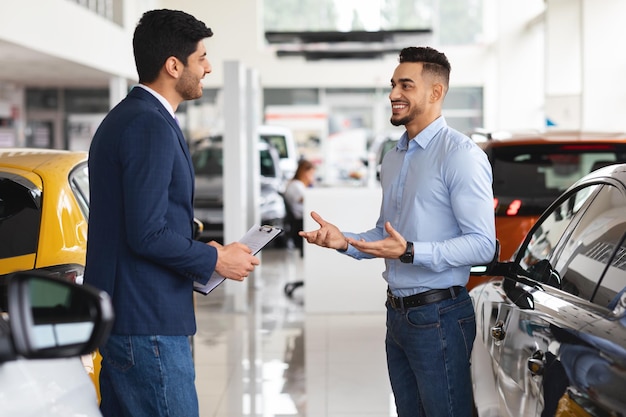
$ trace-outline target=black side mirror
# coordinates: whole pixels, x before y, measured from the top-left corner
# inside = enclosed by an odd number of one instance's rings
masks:
[[[523,310],[530,310],[534,309],[534,298],[532,294],[517,285],[517,280],[506,278],[503,283],[503,288],[508,298],[516,305]]]
[[[27,358],[58,358],[84,355],[92,352],[105,341],[112,327],[114,317],[112,304],[108,295],[104,292],[87,285],[78,285],[41,272],[31,271],[14,273],[4,277],[2,285],[6,287],[9,333],[12,343],[0,345],[4,351],[0,352],[0,360],[10,360],[20,356]]]
[[[532,279],[539,282],[556,288],[561,289],[561,278],[559,274],[555,271],[550,263],[547,259],[542,259],[533,265],[529,268],[527,276]]]
[[[492,259],[488,264],[482,265],[476,265],[471,267],[470,271],[470,275],[474,276],[497,275],[501,275],[499,274],[492,273],[493,269],[497,266],[499,262],[500,250],[501,248],[499,240],[496,239],[496,243],[495,248],[494,255]]]

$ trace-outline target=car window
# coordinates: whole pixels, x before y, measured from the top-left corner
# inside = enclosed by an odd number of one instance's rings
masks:
[[[520,264],[526,271],[543,260],[551,261],[555,258],[554,252],[569,226],[572,220],[594,193],[598,186],[592,185],[578,190],[570,194],[559,204],[552,209],[548,216],[544,218],[542,222],[535,225],[534,231],[529,240],[527,246],[521,248],[523,254],[521,257]]]
[[[192,157],[192,161],[194,168],[195,174],[201,176],[213,177],[216,176],[222,176],[223,168],[223,164],[222,147],[206,147],[208,148],[199,149],[193,152]]]
[[[513,201],[517,201],[517,215],[539,215],[566,189],[583,176],[600,167],[621,161],[625,158],[624,149],[615,145],[572,145],[539,145],[495,147],[487,151],[493,167],[494,187],[494,196],[500,203],[496,211],[496,215],[504,216]]]
[[[0,243],[0,259],[15,257],[36,252],[41,219],[41,196],[39,190],[31,183],[25,180],[21,181],[19,177],[12,176],[4,177],[0,174]]]
[[[626,246],[624,242],[626,227],[626,197],[619,189],[611,185],[591,185],[576,191],[555,207],[541,223],[537,224],[527,246],[521,248],[522,252],[520,264],[524,270],[531,272],[534,265],[538,265],[540,261],[548,261],[559,278],[561,289],[573,295],[606,307],[626,285]]]
[[[266,149],[260,151],[260,167],[261,175],[265,177],[276,177],[276,168],[270,151]]]
[[[626,245],[624,241],[626,226],[626,196],[617,188],[610,185],[603,185],[587,210],[583,213],[568,239],[564,244],[555,268],[561,277],[563,289],[584,299],[606,307],[626,285]]]
[[[261,140],[265,141],[275,148],[278,152],[280,158],[285,158],[289,157],[285,136],[281,135],[267,135],[263,134],[265,135],[260,135]]]
[[[89,186],[88,167],[87,163],[83,163],[74,169],[70,174],[69,181],[71,188],[82,211],[87,220],[89,217]]]

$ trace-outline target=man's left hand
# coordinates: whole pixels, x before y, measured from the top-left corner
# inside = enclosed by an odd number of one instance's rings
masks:
[[[349,244],[360,251],[380,258],[397,259],[405,252],[407,242],[400,233],[395,230],[391,225],[390,222],[385,222],[385,229],[389,235],[389,236],[381,240],[371,242],[367,242],[363,240],[348,239]]]

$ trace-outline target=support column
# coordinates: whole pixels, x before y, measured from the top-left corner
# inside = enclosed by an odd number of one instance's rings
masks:
[[[112,109],[116,105],[124,98],[125,98],[128,92],[128,85],[126,79],[121,77],[113,77],[109,79],[109,108]]]
[[[250,183],[248,182],[249,158],[248,120],[246,100],[247,83],[245,67],[237,61],[224,61],[224,97],[223,176],[224,244],[231,243],[237,241],[246,233],[250,226],[248,224],[250,205],[248,200]],[[227,295],[232,296],[233,307],[236,312],[247,312],[247,284],[227,281],[223,284]]]

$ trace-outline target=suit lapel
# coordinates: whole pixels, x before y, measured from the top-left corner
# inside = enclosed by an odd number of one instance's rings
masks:
[[[173,118],[169,112],[155,96],[143,88],[139,87],[134,87],[128,95],[147,100],[154,104],[156,109],[160,114],[172,127],[176,133],[179,144],[186,158],[192,179],[194,178],[194,173],[193,166],[188,146],[186,142],[182,131],[177,121]]]

